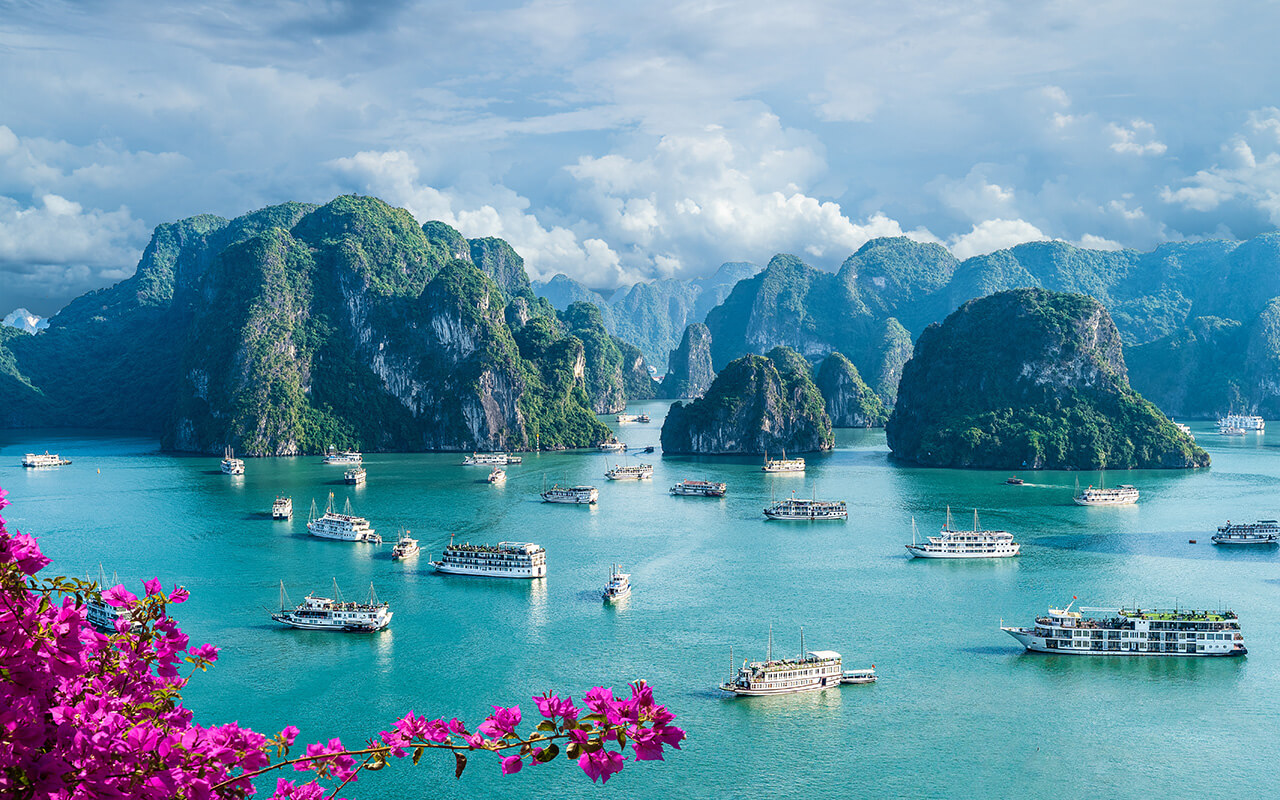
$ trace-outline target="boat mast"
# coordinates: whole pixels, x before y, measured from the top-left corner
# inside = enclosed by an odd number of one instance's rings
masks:
[[[800,657],[802,661],[805,656],[804,633],[803,625],[800,629],[800,636],[801,646]]]
[[[772,662],[772,624],[770,623],[769,629],[768,642],[767,657],[766,661],[768,663]]]
[[[917,531],[916,523],[913,515],[911,519],[912,525],[913,539],[912,544],[916,545]]]
[[[974,510],[974,527],[973,529],[976,534],[979,530],[978,525],[978,513],[976,507]]]

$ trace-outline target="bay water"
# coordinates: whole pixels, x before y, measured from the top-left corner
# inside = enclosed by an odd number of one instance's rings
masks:
[[[357,745],[408,711],[480,722],[492,703],[521,705],[527,721],[537,714],[529,696],[549,688],[578,697],[589,687],[647,678],[690,737],[665,763],[632,764],[603,789],[562,761],[501,777],[496,758],[477,753],[460,781],[453,778],[453,758],[429,753],[417,768],[401,762],[344,790],[351,797],[625,797],[756,798],[802,793],[820,797],[1196,797],[1280,787],[1280,552],[1275,548],[1215,548],[1208,540],[1217,524],[1280,516],[1280,433],[1220,438],[1208,422],[1192,428],[1214,465],[1199,471],[1030,472],[1023,487],[1006,486],[1004,473],[914,468],[891,462],[882,430],[838,430],[835,452],[809,456],[805,475],[764,475],[758,457],[629,456],[656,465],[652,482],[609,482],[602,473],[621,456],[581,452],[527,454],[501,487],[486,484],[487,467],[461,467],[462,454],[367,454],[368,484],[351,488],[317,457],[247,460],[243,478],[221,475],[218,458],[161,454],[154,439],[86,431],[0,431],[0,486],[9,491],[8,527],[37,535],[57,574],[117,576],[134,591],[152,575],[190,588],[191,600],[174,612],[194,642],[221,646],[218,664],[193,680],[185,696],[202,724],[237,721],[267,733],[295,723],[304,742],[336,736]],[[1240,659],[1118,658],[1027,654],[998,625],[1022,624],[1077,597],[1080,604],[1227,608],[1239,613],[1249,655]],[[763,659],[772,624],[775,656],[798,653],[802,625],[807,648],[840,651],[846,669],[876,665],[879,683],[784,697],[733,698],[717,690],[733,659]],[[367,636],[291,630],[271,622],[282,581],[294,604],[310,591],[328,596],[335,578],[347,599],[364,599],[371,583],[396,614],[389,630]],[[452,538],[462,542],[533,541],[546,547],[549,577],[535,582],[435,575],[427,565]],[[1008,529],[1023,545],[1021,557],[985,562],[914,561],[907,554],[913,516],[923,537],[941,527],[948,504],[962,528],[977,507],[983,527]],[[380,547],[319,540],[306,536],[307,511],[330,494],[367,518],[388,543]],[[848,522],[769,523],[760,509],[791,492],[849,502]],[[1143,492],[1136,507],[1083,508],[1071,501],[1077,477],[1082,485],[1132,483]],[[650,413],[654,423],[613,426],[630,446],[656,445],[666,402],[632,403],[629,413]],[[598,485],[596,507],[545,505],[537,495],[554,483]],[[685,477],[729,482],[725,499],[671,497],[666,490]],[[615,608],[599,599],[612,562],[632,573],[633,596]],[[57,469],[23,470],[20,455],[48,448],[75,461]],[[401,527],[422,541],[423,554],[406,562],[390,561],[390,547]],[[268,512],[278,493],[294,498],[295,519],[273,523]]]

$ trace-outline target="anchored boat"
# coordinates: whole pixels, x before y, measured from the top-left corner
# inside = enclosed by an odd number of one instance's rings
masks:
[[[1232,523],[1228,520],[1226,525],[1218,527],[1217,532],[1210,538],[1213,543],[1219,545],[1252,545],[1263,544],[1268,545],[1280,542],[1280,523],[1275,520],[1260,520],[1254,523]]]
[[[546,577],[546,554],[544,548],[536,544],[521,542],[501,542],[496,545],[453,544],[452,539],[445,549],[440,560],[429,563],[439,573],[501,578],[516,578],[531,579]]]
[[[724,497],[727,491],[727,483],[705,481],[687,479],[671,487],[670,494],[678,496]]]
[[[241,475],[245,474],[245,466],[243,460],[235,457],[233,449],[228,445],[225,449],[224,454],[224,458],[221,462],[221,469],[222,473],[230,475]]]
[[[21,466],[29,468],[52,467],[72,464],[71,460],[62,458],[59,454],[50,454],[47,450],[42,454],[27,453],[24,456]]]
[[[767,656],[764,662],[744,662],[736,669],[730,648],[730,678],[718,687],[724,691],[741,696],[760,696],[798,693],[837,687],[844,683],[864,683],[875,682],[874,667],[870,670],[853,670],[847,673],[842,669],[842,658],[840,653],[832,651],[805,651],[803,629],[801,629],[801,653],[797,658],[772,659],[772,631],[770,627]]]
[[[938,536],[928,536],[926,542],[916,543],[916,523],[912,517],[913,542],[906,547],[913,557],[958,559],[1011,557],[1019,554],[1020,544],[1014,542],[1012,534],[1002,530],[983,530],[979,527],[977,510],[974,511],[974,526],[972,531],[953,530],[950,510],[948,506],[946,521]]]
[[[542,492],[541,496],[544,502],[563,504],[595,504],[598,500],[598,491],[596,487],[590,486],[559,487],[557,483],[552,488]]]
[[[362,463],[362,453],[355,451],[339,451],[331,446],[326,452],[322,463],[328,465],[357,465]]]
[[[291,497],[279,496],[273,501],[272,512],[272,516],[273,520],[291,520],[293,515],[293,510]]]
[[[349,485],[361,485],[366,482],[367,470],[361,466],[344,471],[344,482]]]
[[[848,515],[845,501],[831,501],[797,498],[794,491],[791,497],[774,503],[764,508],[763,513],[770,519],[796,521],[806,521],[846,519]]]
[[[803,473],[805,470],[805,461],[803,458],[791,459],[787,459],[784,449],[782,459],[769,459],[766,451],[765,455],[765,459],[762,471],[769,473]]]
[[[631,595],[630,574],[621,572],[621,565],[611,565],[609,579],[602,593],[602,598],[605,603],[617,602]]]
[[[349,497],[345,503],[343,513],[337,513],[334,509],[334,494],[330,492],[325,512],[322,516],[316,517],[316,505],[313,499],[307,527],[310,534],[320,538],[381,544],[383,539],[371,528],[367,519],[353,515]]]
[[[371,582],[369,600],[365,603],[344,601],[334,578],[334,599],[308,594],[302,603],[292,609],[287,607],[287,598],[282,581],[280,587],[280,611],[271,614],[272,619],[290,627],[311,630],[323,630],[347,632],[372,632],[380,630],[389,625],[393,615],[387,603],[379,601]]]
[[[1106,608],[1083,607],[1080,611],[1070,611],[1077,598],[1064,609],[1049,608],[1047,616],[1037,617],[1032,627],[1000,627],[1030,651],[1082,655],[1133,656],[1181,656],[1204,657],[1241,656],[1247,654],[1236,613],[1229,611],[1213,611]]]

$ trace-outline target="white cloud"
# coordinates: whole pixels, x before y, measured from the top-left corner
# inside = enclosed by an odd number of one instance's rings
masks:
[[[947,242],[947,246],[957,258],[961,260],[1032,241],[1045,241],[1050,238],[1034,225],[1021,219],[992,219],[975,224],[970,232],[950,238]]]
[[[1076,246],[1081,248],[1099,250],[1111,250],[1111,251],[1124,249],[1123,245],[1116,241],[1092,234],[1086,233],[1077,241],[1072,243]]]
[[[1128,127],[1112,123],[1108,124],[1107,129],[1113,140],[1109,148],[1118,153],[1142,156],[1151,155],[1163,155],[1168,147],[1156,138],[1155,125],[1140,119],[1133,119]]]
[[[48,327],[48,320],[32,313],[25,308],[19,308],[6,315],[0,324],[21,329],[29,333],[34,333]]]
[[[1162,188],[1160,196],[1163,201],[1199,212],[1216,211],[1230,201],[1241,201],[1265,213],[1273,225],[1280,225],[1280,109],[1268,107],[1251,112],[1243,129],[1224,143],[1219,152],[1220,162],[1183,180],[1184,185],[1176,189],[1168,186]]]
[[[1018,215],[1015,203],[1015,192],[1012,186],[1001,185],[988,177],[988,173],[999,168],[993,164],[977,164],[972,167],[966,177],[957,181],[940,176],[925,187],[933,192],[945,205],[957,211],[972,222]]]

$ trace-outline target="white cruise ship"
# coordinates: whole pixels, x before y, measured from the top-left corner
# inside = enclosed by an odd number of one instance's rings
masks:
[[[224,452],[224,458],[221,462],[221,472],[230,475],[241,475],[245,474],[245,466],[243,460],[235,457],[232,448],[228,445]]]
[[[617,602],[629,597],[631,593],[630,574],[621,572],[621,565],[611,565],[609,579],[602,593],[602,598],[605,603]]]
[[[1226,525],[1218,527],[1217,532],[1210,538],[1213,543],[1219,545],[1236,545],[1275,544],[1280,542],[1280,522],[1273,520],[1262,520],[1252,523],[1231,523],[1229,519]]]
[[[357,465],[362,464],[362,453],[355,451],[338,451],[331,447],[326,453],[323,459],[323,463],[327,465]]]
[[[546,556],[544,548],[536,544],[519,542],[501,542],[496,545],[451,544],[445,547],[441,560],[429,562],[439,573],[502,578],[532,579],[546,577]]]
[[[636,465],[615,465],[605,473],[605,477],[610,480],[642,480],[652,478],[653,472],[653,465],[640,463]]]
[[[1127,505],[1136,503],[1139,497],[1139,490],[1131,485],[1123,485],[1110,489],[1090,486],[1082,491],[1077,491],[1073,499],[1076,504],[1087,506]]]
[[[1189,425],[1182,423],[1173,422],[1173,425],[1181,432],[1194,441],[1195,438]]]
[[[360,466],[344,471],[344,482],[349,485],[361,485],[365,483],[367,478],[367,470]]]
[[[598,449],[603,452],[611,452],[624,451],[627,449],[627,445],[622,442],[614,440],[599,442]]]
[[[22,466],[29,468],[52,467],[57,466],[68,465],[72,463],[70,459],[61,458],[59,454],[50,454],[47,450],[42,454],[28,453],[24,455]]]
[[[618,414],[615,418],[616,422],[620,424],[634,423],[639,421],[639,415],[625,414]]]
[[[1220,429],[1235,428],[1253,432],[1261,433],[1265,431],[1265,420],[1260,416],[1229,414],[1224,417],[1219,419],[1217,424]]]
[[[337,513],[334,509],[334,494],[330,492],[325,513],[317,518],[315,502],[313,501],[307,528],[311,535],[321,538],[349,541],[382,544],[382,539],[370,526],[367,519],[352,515],[350,501],[346,500],[343,513]]]
[[[791,497],[774,503],[764,508],[763,513],[770,519],[797,521],[806,521],[847,519],[847,510],[845,501],[828,501],[797,498],[793,492]]]
[[[1065,609],[1049,609],[1047,616],[1037,617],[1034,627],[1000,627],[1030,651],[1082,655],[1131,656],[1241,656],[1247,654],[1236,613],[1230,611],[1150,610],[1115,608],[1083,608],[1079,611],[1071,611],[1075,598]]]
[[[1015,542],[1011,533],[1001,530],[983,530],[979,527],[977,510],[974,511],[974,525],[971,531],[957,530],[952,527],[951,511],[948,506],[946,521],[938,536],[929,536],[925,542],[916,543],[914,517],[912,521],[913,542],[905,547],[913,557],[945,559],[1000,558],[1018,556],[1021,545]]]
[[[804,458],[787,459],[784,450],[782,459],[769,459],[766,451],[765,459],[762,471],[769,473],[804,473],[806,465]]]
[[[272,511],[272,516],[273,520],[291,520],[293,515],[293,510],[291,497],[278,496],[273,502]]]
[[[598,500],[598,491],[596,487],[590,486],[558,487],[558,484],[540,494],[543,501],[549,503],[572,504],[595,504]]]
[[[369,600],[365,603],[348,602],[343,600],[334,579],[334,599],[308,594],[302,603],[294,608],[287,608],[283,584],[281,583],[281,606],[279,611],[271,614],[271,619],[291,627],[310,630],[323,630],[347,632],[374,632],[389,626],[393,615],[387,603],[379,601],[371,583]]]
[[[721,690],[741,696],[758,696],[788,694],[839,687],[845,681],[841,654],[833,651],[806,651],[803,644],[803,631],[801,637],[801,655],[793,659],[772,659],[772,632],[770,632],[769,645],[766,661],[748,663],[744,660],[743,664],[735,670],[731,650],[730,655],[730,678],[719,686]],[[871,682],[865,680],[857,681],[848,682]]]
[[[522,463],[522,457],[512,455],[505,453],[473,453],[465,457],[461,465],[468,466],[494,466],[517,465]]]
[[[713,482],[687,479],[671,487],[670,494],[678,496],[724,497],[727,492],[727,484],[722,482]]]

